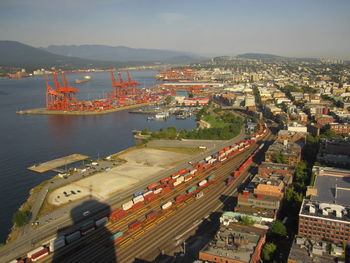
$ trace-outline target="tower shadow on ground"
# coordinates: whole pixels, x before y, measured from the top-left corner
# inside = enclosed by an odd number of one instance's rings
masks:
[[[110,206],[95,200],[88,200],[73,208],[70,213],[71,218],[73,222],[70,226],[62,228],[57,231],[57,237],[65,236],[66,246],[54,251],[53,263],[76,262],[96,262],[111,263],[118,262],[113,240],[111,239],[112,233],[105,227],[105,223],[97,228],[95,222],[99,219],[110,214],[111,210]],[[84,217],[84,212],[89,211],[91,207],[98,207],[99,215],[92,215]],[[80,237],[73,241],[67,236],[74,234],[79,236],[78,232],[80,232]],[[93,226],[95,226],[95,230],[87,231]]]

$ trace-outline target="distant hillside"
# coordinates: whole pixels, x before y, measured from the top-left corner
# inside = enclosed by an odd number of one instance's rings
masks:
[[[259,60],[264,59],[284,59],[285,57],[270,54],[254,53],[244,53],[246,54],[242,54],[235,56],[238,58],[255,59]]]
[[[148,49],[138,49],[121,46],[92,45],[78,45],[80,46],[72,45],[62,45],[60,46],[54,45],[42,49],[55,54],[66,56],[79,57],[79,58],[95,60],[106,61],[132,62],[137,61],[154,62],[177,63],[184,63],[202,60],[203,58],[195,54],[187,52],[175,51],[168,50]]]
[[[25,66],[32,65],[49,66],[71,64],[78,65],[82,65],[87,64],[92,62],[90,59],[90,61],[79,58],[71,57],[67,57],[51,53],[41,49],[37,48],[15,41],[0,41],[0,64],[7,66]]]

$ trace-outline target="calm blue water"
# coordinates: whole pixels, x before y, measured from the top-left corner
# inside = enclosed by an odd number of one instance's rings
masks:
[[[171,118],[164,122],[160,121],[147,121],[147,115],[130,114],[126,111],[116,112],[104,115],[88,116],[17,115],[15,111],[43,107],[45,106],[45,82],[42,76],[17,80],[0,80],[0,114],[1,118],[0,133],[0,242],[5,240],[11,226],[12,215],[28,197],[29,190],[43,181],[52,177],[53,173],[38,174],[25,169],[33,164],[65,156],[74,153],[78,153],[97,158],[98,155],[102,157],[122,150],[135,145],[135,141],[131,132],[132,129],[141,129],[145,127],[151,130],[158,129],[162,127],[175,126],[180,129],[191,129],[195,127],[195,121],[193,117],[186,120],[178,120]],[[102,98],[107,93],[111,93],[111,84],[109,72],[99,72],[91,73],[92,81],[82,84],[73,84],[74,79],[83,77],[83,74],[68,74],[67,78],[71,85],[79,89],[78,99]],[[155,84],[155,71],[131,71],[132,78],[138,80],[143,85],[150,86]]]

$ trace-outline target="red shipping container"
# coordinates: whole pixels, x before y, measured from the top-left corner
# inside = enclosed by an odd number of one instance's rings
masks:
[[[144,202],[142,201],[143,202],[139,202],[133,205],[132,209],[135,211],[143,207],[144,206]]]
[[[167,186],[168,187],[164,187],[162,192],[163,194],[168,193],[171,189],[171,187]]]
[[[157,195],[156,195],[152,193],[153,194],[150,194],[144,197],[145,201],[147,202],[151,202],[156,199],[157,199]]]
[[[149,220],[153,219],[154,218],[158,217],[158,212],[156,211],[152,211],[146,214],[146,219]]]
[[[256,197],[259,199],[263,199],[263,195],[257,195]]]
[[[238,171],[234,173],[234,178],[235,178],[239,177],[240,173],[240,171]]]
[[[47,248],[45,248],[35,253],[31,256],[32,261],[36,261],[40,259],[49,254],[49,249]]]
[[[180,195],[176,197],[175,196],[175,201],[178,202],[185,201],[183,200],[187,199],[187,195],[183,194],[184,195]]]
[[[128,227],[129,231],[134,231],[142,226],[142,223],[139,221],[137,220],[135,221],[131,223],[130,223]]]
[[[163,184],[171,180],[171,177],[165,177],[167,178],[163,178],[160,182]]]
[[[223,150],[226,151],[227,151],[231,148],[229,147],[227,147]]]
[[[160,185],[157,183],[155,183],[147,187],[149,191],[150,190],[155,188]]]
[[[251,194],[247,191],[243,191],[243,195],[247,196]]]
[[[110,215],[109,218],[112,220],[117,221],[125,217],[127,213],[127,212],[123,210],[118,208],[118,209],[113,210]]]

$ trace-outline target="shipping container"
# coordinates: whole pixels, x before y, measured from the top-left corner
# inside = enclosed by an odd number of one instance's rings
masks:
[[[139,202],[133,205],[132,210],[136,211],[137,210],[143,207],[144,205],[144,201],[140,201],[142,202]]]
[[[107,223],[108,219],[107,217],[103,217],[95,221],[96,228],[97,227],[99,227],[105,225]]]
[[[80,231],[75,231],[77,232],[74,232],[68,235],[66,235],[66,243],[69,244],[77,240],[81,237],[81,235]]]
[[[195,186],[193,187],[192,187],[186,191],[188,193],[186,194],[191,194],[195,192],[197,189],[197,187]]]
[[[152,193],[152,194],[146,196],[145,198],[145,202],[149,203],[150,202],[151,202],[156,199],[157,199],[157,195],[156,195]]]
[[[229,150],[230,150],[230,146],[226,147],[224,150],[225,152]]]
[[[141,190],[133,194],[134,197],[136,197],[144,194],[145,191],[143,190]]]
[[[198,185],[200,186],[198,187],[202,187],[206,185],[207,184],[207,180],[206,179],[202,180],[201,183],[200,181]]]
[[[217,153],[212,154],[212,157],[215,158],[219,155],[218,151]]]
[[[165,194],[169,192],[170,190],[171,192],[171,187],[169,186],[165,187],[164,186],[162,193]]]
[[[133,204],[134,204],[132,200],[131,200],[127,202],[122,205],[123,210],[127,211],[128,210],[132,208]]]
[[[130,231],[134,231],[136,230],[142,226],[142,223],[139,221],[137,220],[133,222],[128,225],[129,232]]]
[[[238,178],[240,174],[240,171],[236,171],[234,174],[234,178]]]
[[[187,195],[185,194],[183,194],[175,197],[175,201],[178,203],[179,202],[181,202],[187,199]]]
[[[177,182],[183,182],[184,180],[184,176],[181,176],[177,178],[176,181]]]
[[[177,181],[173,183],[173,186],[176,187],[182,183],[182,181]]]
[[[171,180],[171,177],[165,177],[167,178],[163,178],[160,182],[163,184],[164,184]]]
[[[118,208],[118,209],[113,210],[110,215],[109,218],[114,221],[118,221],[126,216],[127,212],[124,210]]]
[[[172,206],[172,202],[170,201],[168,201],[168,202],[162,205],[161,208],[163,210],[165,210],[171,207]]]
[[[143,196],[144,197],[145,197],[150,194],[153,194],[153,191],[148,191],[144,193]]]
[[[244,190],[242,194],[246,196],[251,194],[246,190]]]
[[[65,237],[63,236],[52,240],[50,240],[49,244],[49,248],[50,252],[53,252],[58,249],[65,246]]]
[[[223,162],[227,160],[227,157],[225,157],[221,159],[220,162]]]
[[[123,236],[123,232],[119,231],[116,233],[111,235],[110,239],[115,243],[116,243],[120,240],[121,240]]]
[[[135,204],[141,202],[145,201],[144,200],[144,198],[141,194],[141,196],[136,196],[138,197],[133,198],[133,203]]]
[[[178,178],[180,175],[180,173],[178,172],[174,174],[173,174],[171,178],[174,179]]]
[[[234,182],[234,178],[235,177],[231,176],[227,179],[227,185],[229,185],[233,183]]]
[[[185,182],[189,181],[194,177],[190,176],[185,177],[185,181],[184,179]]]
[[[146,188],[149,190],[152,190],[158,187],[159,185],[159,183],[154,183]]]
[[[207,162],[211,159],[212,159],[212,156],[209,156],[205,158],[206,163]]]
[[[146,219],[147,220],[151,220],[157,217],[158,217],[159,213],[156,211],[151,211],[145,215]]]
[[[190,173],[192,175],[194,175],[197,171],[197,169],[193,169]]]
[[[225,152],[223,151],[225,150],[221,150],[217,153],[220,155]]]
[[[160,194],[163,190],[163,188],[158,188],[152,192],[156,195]]]
[[[216,179],[216,175],[209,175],[211,176],[207,177],[207,181],[210,182],[215,180]]]
[[[47,248],[42,248],[41,250],[36,252],[37,253],[32,254],[30,258],[32,262],[38,261],[39,260],[43,258],[49,254],[49,249]]]
[[[180,175],[186,174],[188,171],[188,170],[189,169],[185,168],[181,170],[180,171]]]

